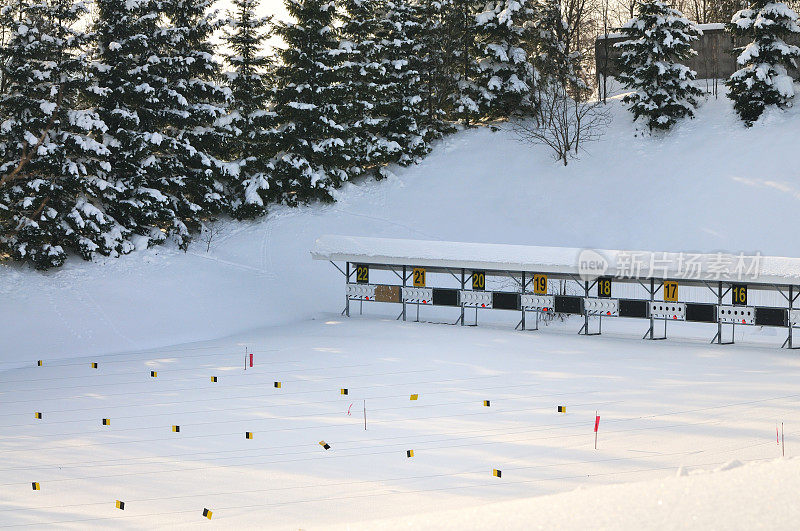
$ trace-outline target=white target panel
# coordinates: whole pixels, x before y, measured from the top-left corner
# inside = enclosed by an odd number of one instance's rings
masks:
[[[650,305],[650,316],[656,319],[676,320],[681,321],[685,320],[686,316],[686,303],[668,302],[652,302]]]
[[[755,311],[754,307],[738,306],[718,306],[717,313],[719,320],[724,323],[737,324],[742,324],[751,325],[755,324]]]
[[[554,296],[527,294],[521,294],[521,305],[524,310],[553,311],[554,307]]]
[[[800,309],[793,309],[791,312],[790,317],[790,321],[793,326],[797,326],[800,325]]]
[[[433,304],[432,298],[433,298],[433,288],[406,287],[402,287],[402,298],[403,302],[429,305]]]
[[[492,308],[492,292],[464,290],[460,292],[460,300],[463,306],[469,307],[488,308]]]
[[[360,284],[347,284],[347,295],[349,298],[368,300],[374,300],[376,285]]]
[[[584,309],[587,313],[595,315],[612,316],[619,316],[619,301],[618,299],[584,298]]]

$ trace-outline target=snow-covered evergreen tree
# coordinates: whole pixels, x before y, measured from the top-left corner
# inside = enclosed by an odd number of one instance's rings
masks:
[[[375,37],[380,27],[380,18],[384,15],[377,0],[343,0],[343,23],[339,29],[342,64],[338,70],[340,83],[346,88],[341,106],[349,131],[346,148],[353,161],[350,172],[352,177],[365,172],[378,170],[391,160],[392,152],[400,147],[386,142],[382,136],[387,122],[377,111],[377,104],[385,95],[386,70],[381,61],[383,43]]]
[[[735,35],[750,39],[749,44],[739,50],[740,54],[737,59],[740,69],[733,73],[726,83],[729,89],[728,97],[733,100],[735,110],[748,127],[760,117],[767,105],[786,105],[794,95],[793,79],[787,72],[787,65],[796,66],[796,60],[800,55],[800,48],[788,44],[783,40],[787,36],[800,33],[798,25],[798,15],[784,3],[764,0],[753,0],[749,7],[736,13],[727,28]]]
[[[113,185],[98,176],[108,167],[104,159],[109,151],[92,137],[102,134],[107,128],[94,111],[83,106],[87,85],[87,34],[80,29],[80,19],[87,14],[84,4],[71,0],[40,0],[36,2],[17,2],[12,33],[4,50],[6,58],[6,91],[0,95],[0,175],[6,175],[19,167],[24,169],[0,191],[0,245],[4,252],[19,260],[29,261],[39,269],[61,266],[70,250],[89,260],[97,253],[108,255],[130,250],[130,244],[124,241],[126,230],[104,211],[104,201],[114,197]]]
[[[165,174],[160,175],[159,189],[168,195],[179,220],[186,226],[177,231],[183,245],[188,243],[189,233],[199,230],[203,220],[215,215],[226,207],[226,199],[222,181],[222,164],[218,157],[224,144],[223,131],[217,124],[218,119],[225,114],[228,89],[222,85],[221,66],[215,58],[214,51],[209,39],[219,25],[211,8],[214,0],[160,0],[160,7],[166,19],[159,35],[159,60],[157,69],[165,80],[160,100],[164,106],[162,131],[170,131],[162,143],[162,149],[172,151],[165,161]]]
[[[162,74],[159,41],[162,35],[159,23],[162,14],[156,0],[96,0],[97,14],[94,29],[97,40],[97,57],[94,67],[95,85],[91,91],[97,96],[96,106],[98,114],[108,128],[103,140],[110,150],[107,169],[101,176],[117,194],[107,209],[119,223],[134,232],[148,238],[148,245],[163,242],[168,234],[174,234],[182,244],[189,236],[187,227],[176,211],[173,202],[162,190],[164,176],[169,176],[172,138],[169,131],[164,130],[166,103],[162,98],[166,92],[166,81]]]
[[[696,53],[690,47],[699,35],[699,30],[677,10],[660,1],[637,2],[637,14],[620,29],[627,39],[614,45],[621,49],[619,81],[635,91],[622,100],[629,104],[635,120],[641,117],[645,120],[649,129],[667,130],[678,120],[686,116],[693,117],[693,111],[702,92],[692,84],[696,73],[681,63]]]
[[[279,201],[294,205],[315,200],[332,201],[331,190],[340,186],[348,177],[348,171],[352,163],[347,151],[349,132],[341,104],[345,101],[344,88],[339,81],[340,56],[341,52],[334,27],[335,5],[331,0],[285,0],[286,9],[296,22],[278,24],[275,32],[284,39],[286,47],[276,50],[282,61],[277,70],[277,84],[275,92],[275,109],[278,126],[278,152],[275,158],[270,195]]]
[[[270,94],[274,66],[270,57],[263,53],[264,43],[269,37],[269,25],[272,17],[258,17],[255,11],[258,4],[257,0],[233,0],[234,9],[229,13],[224,39],[230,49],[226,59],[232,70],[227,74],[231,95],[230,112],[223,124],[230,133],[226,143],[226,156],[231,165],[230,205],[234,216],[240,219],[256,217],[265,214],[276,138],[273,132],[275,116],[271,109]]]
[[[452,114],[454,119],[462,120],[465,126],[481,118],[481,102],[485,99],[479,81],[480,74],[477,59],[476,43],[478,35],[478,25],[476,19],[480,3],[475,0],[449,0],[446,13],[446,32],[449,41],[447,59],[448,73],[453,78],[455,86],[450,95]]]
[[[421,61],[417,54],[418,46],[414,39],[419,30],[419,6],[409,0],[389,0],[386,4],[381,26],[378,30],[380,45],[380,63],[383,69],[383,86],[376,104],[376,114],[384,118],[383,127],[383,139],[388,145],[391,161],[406,165],[416,162],[431,150],[427,141],[436,133],[430,133],[420,122],[424,123],[427,110],[421,95],[423,85],[419,69]]]
[[[420,117],[420,124],[428,133],[431,139],[454,131],[453,127],[447,120],[449,107],[457,90],[453,73],[452,49],[457,38],[449,13],[452,9],[452,0],[410,0],[416,3],[417,26],[413,28],[414,32],[411,36],[415,43],[415,54],[409,58],[415,61],[421,76],[420,95],[424,112]]]
[[[534,70],[527,49],[531,48],[529,28],[534,17],[533,0],[490,0],[476,17],[479,34],[478,49],[479,85],[482,98],[481,104],[484,114],[491,118],[507,117],[529,106],[529,96],[535,85]]]

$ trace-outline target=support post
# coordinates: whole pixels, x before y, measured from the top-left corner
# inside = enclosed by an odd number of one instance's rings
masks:
[[[461,327],[465,325],[465,311],[463,303],[460,304],[461,307],[460,320]],[[461,291],[465,290],[465,270],[463,267],[461,270]]]
[[[793,328],[792,321],[791,317],[793,308],[793,287],[791,284],[789,287],[789,295],[788,299],[789,305],[787,317],[788,325],[788,345],[789,349],[793,349]]]
[[[345,312],[347,317],[350,318],[350,302],[349,295],[346,290],[346,303]],[[346,264],[346,268],[345,272],[346,276],[346,284],[349,285],[350,283],[350,263],[349,260]]]
[[[402,311],[402,320],[406,322],[406,303],[402,293],[403,289],[401,288]],[[404,264],[402,271],[402,287],[404,288],[406,285],[407,276],[406,278],[406,267]]]
[[[584,330],[586,335],[589,335],[589,317],[588,313],[584,307],[584,316],[585,320],[584,325]],[[584,284],[585,298],[589,298],[589,282],[585,280]]]
[[[718,314],[717,319],[718,328],[717,339],[717,343],[722,345],[722,323]],[[718,282],[718,306],[722,306],[722,292],[723,286],[722,282]]]
[[[526,323],[525,324],[526,313],[523,305],[520,304],[522,314],[521,319],[521,330],[524,331]],[[525,272],[522,272],[521,281],[522,279],[521,290],[521,295],[525,293],[526,279]]]
[[[650,283],[650,307],[652,308],[654,301],[654,295],[655,291],[654,284],[654,278],[651,278]],[[652,340],[654,339],[654,324],[655,320],[653,317],[651,311],[650,316],[650,324],[649,339]]]

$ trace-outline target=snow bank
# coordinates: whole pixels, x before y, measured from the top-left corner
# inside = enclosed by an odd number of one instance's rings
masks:
[[[644,529],[720,529],[737,530],[794,528],[800,518],[800,505],[796,500],[796,492],[800,485],[800,459],[790,459],[750,464],[723,471],[709,473],[700,471],[692,475],[668,477],[650,481],[588,488],[560,494],[424,514],[411,514],[401,518],[371,521],[332,529],[388,531],[392,530],[429,529],[461,531],[495,529],[513,530],[548,529],[576,530],[595,529],[637,530]]]

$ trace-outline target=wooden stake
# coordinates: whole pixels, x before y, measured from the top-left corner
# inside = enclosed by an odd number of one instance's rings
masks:
[[[363,403],[364,421],[364,429],[367,430],[367,423],[366,412],[366,408],[365,404],[366,402],[364,399]]]
[[[785,443],[784,438],[783,421],[781,424],[781,432],[782,452],[782,456],[785,457]]]

